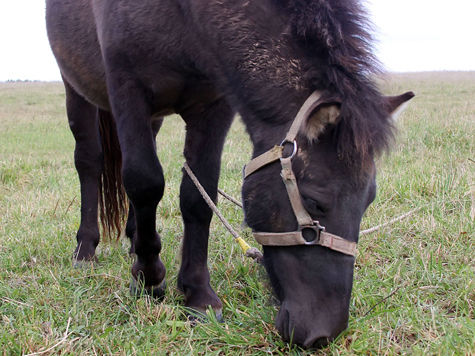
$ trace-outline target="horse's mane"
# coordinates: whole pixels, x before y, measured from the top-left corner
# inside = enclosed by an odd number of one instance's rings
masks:
[[[276,0],[290,15],[290,22],[294,38],[297,38],[310,60],[306,69],[306,80],[313,89],[323,89],[339,97],[341,101],[341,118],[336,133],[340,154],[352,160],[364,161],[369,154],[377,154],[387,148],[392,137],[393,128],[384,104],[382,96],[374,84],[375,77],[381,73],[380,65],[373,54],[371,26],[366,13],[359,0],[293,0],[284,1]]]

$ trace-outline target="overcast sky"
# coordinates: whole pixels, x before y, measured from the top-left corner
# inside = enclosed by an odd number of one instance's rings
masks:
[[[475,0],[367,0],[372,19],[376,26],[377,53],[387,70],[396,72],[446,70],[475,70]],[[48,45],[44,21],[44,0],[0,0],[0,82],[11,79],[48,80],[60,80],[60,75]]]

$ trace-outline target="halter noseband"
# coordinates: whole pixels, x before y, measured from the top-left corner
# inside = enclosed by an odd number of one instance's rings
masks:
[[[287,246],[304,245],[308,246],[315,245],[323,246],[346,255],[355,256],[357,249],[357,244],[336,235],[326,232],[324,227],[320,225],[318,221],[313,220],[308,212],[304,207],[293,170],[291,160],[297,153],[297,145],[296,138],[299,130],[302,124],[311,114],[314,109],[323,102],[321,100],[322,96],[317,90],[309,96],[300,109],[291,126],[285,138],[279,146],[276,146],[250,161],[244,168],[244,179],[263,167],[275,161],[280,160],[282,168],[281,176],[285,185],[290,202],[298,223],[298,231],[278,233],[262,232],[252,232],[257,242],[265,246]],[[293,151],[291,155],[287,157],[283,156],[284,145],[293,144]]]

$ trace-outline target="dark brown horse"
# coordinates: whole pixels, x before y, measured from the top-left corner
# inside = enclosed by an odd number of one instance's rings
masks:
[[[387,147],[392,135],[391,114],[414,94],[390,98],[382,96],[372,81],[378,70],[371,52],[371,40],[364,14],[358,0],[126,0],[47,0],[47,23],[49,39],[65,82],[69,123],[76,140],[75,161],[81,184],[81,223],[77,236],[76,261],[93,260],[99,239],[98,205],[104,209],[103,219],[109,228],[120,227],[120,217],[124,212],[122,182],[132,207],[127,229],[137,257],[132,269],[133,283],[140,282],[149,293],[163,295],[165,269],[159,257],[161,243],[155,227],[156,207],[164,192],[164,176],[156,154],[155,137],[164,115],[178,112],[186,123],[187,130],[184,154],[188,163],[212,198],[216,199],[222,147],[234,114],[240,112],[253,144],[253,157],[257,157],[283,141],[299,109],[313,91],[319,92],[293,139],[282,144],[281,152],[287,168],[271,160],[248,176],[243,184],[243,200],[247,223],[256,232],[278,233],[289,232],[302,243],[279,246],[264,246],[264,262],[275,291],[282,305],[275,323],[283,338],[306,347],[320,346],[337,336],[347,326],[354,265],[353,253],[341,252],[330,243],[323,244],[323,237],[333,236],[348,247],[357,243],[361,217],[375,196],[375,172],[374,157]],[[188,177],[184,174],[180,194],[180,206],[184,222],[184,237],[178,285],[186,297],[186,306],[202,312],[210,305],[218,314],[223,305],[209,284],[207,249],[211,212]],[[288,147],[297,148],[292,157],[286,160]],[[304,214],[312,226],[300,223]]]

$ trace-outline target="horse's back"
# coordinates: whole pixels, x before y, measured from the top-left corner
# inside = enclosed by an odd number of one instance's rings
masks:
[[[174,110],[184,93],[189,91],[190,86],[194,88],[198,84],[189,82],[189,78],[196,78],[196,73],[189,74],[195,69],[193,62],[197,54],[189,55],[188,45],[183,42],[189,43],[190,31],[186,29],[184,18],[177,1],[169,0],[149,0],[124,2],[113,0],[47,0],[47,25],[50,42],[63,76],[76,91],[94,104],[104,109],[110,109],[106,81],[110,73],[123,73],[130,79],[139,81],[154,97],[154,110],[161,113],[166,113]]]

